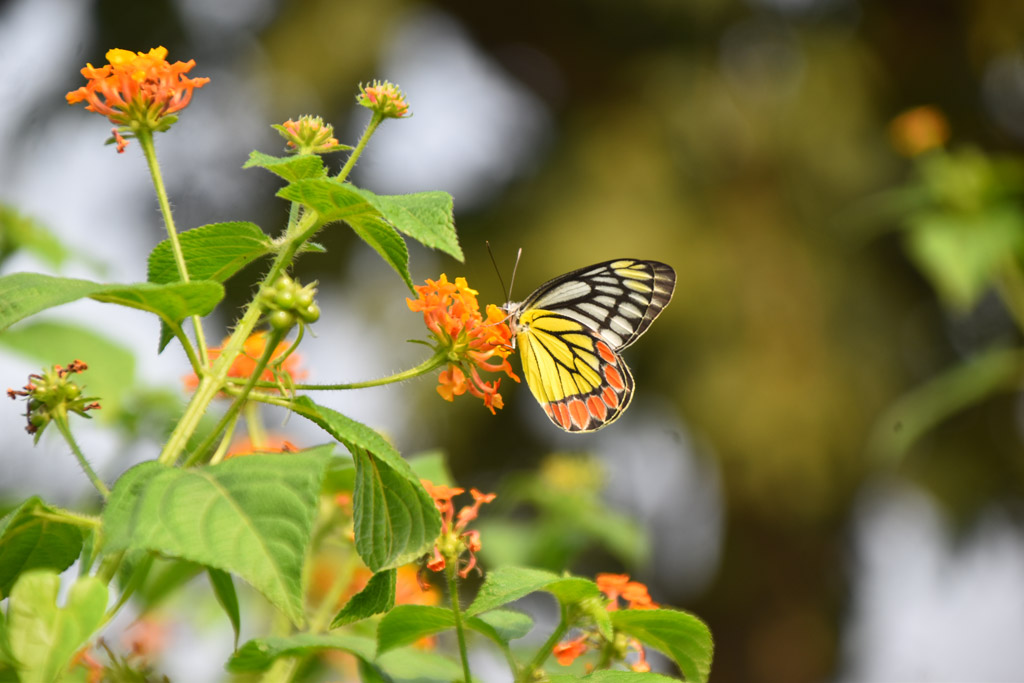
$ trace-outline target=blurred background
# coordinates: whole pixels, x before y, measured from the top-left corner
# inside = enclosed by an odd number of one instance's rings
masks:
[[[380,194],[441,189],[452,193],[465,264],[410,244],[413,279],[465,276],[486,303],[505,300],[484,244],[489,241],[506,282],[521,246],[514,300],[556,274],[622,256],[663,260],[678,271],[676,298],[641,341],[625,353],[638,385],[632,408],[613,427],[587,436],[566,436],[549,424],[525,387],[503,382],[506,408],[493,418],[476,400],[441,401],[431,379],[371,390],[320,395],[317,400],[386,432],[405,454],[441,448],[457,481],[502,495],[484,532],[484,562],[523,561],[578,572],[624,571],[649,585],[654,600],[694,612],[708,622],[716,641],[713,682],[1020,680],[1019,644],[1024,638],[1024,417],[1012,278],[1024,231],[1019,155],[1024,145],[1024,5],[993,0],[559,0],[508,5],[458,0],[149,0],[9,0],[0,6],[0,201],[20,218],[44,224],[68,249],[18,249],[13,217],[0,225],[0,273],[33,270],[114,282],[145,280],[145,256],[165,235],[136,142],[121,156],[103,145],[111,124],[63,101],[85,63],[104,64],[106,49],[168,47],[170,60],[197,60],[192,75],[212,78],[157,147],[180,229],[226,220],[251,220],[275,235],[288,216],[273,175],[240,168],[252,148],[279,155],[284,143],[268,125],[304,114],[321,115],[353,144],[369,116],[354,105],[359,83],[385,77],[403,87],[414,117],[382,125],[351,179]],[[172,346],[156,355],[157,324],[144,314],[84,300],[38,318],[82,328],[47,345],[18,343],[23,323],[0,336],[0,388],[18,387],[44,363],[66,363],[101,335],[124,347],[100,417],[80,428],[85,449],[106,480],[158,451],[160,416],[182,410],[187,360]],[[425,337],[420,316],[407,310],[403,283],[340,224],[319,235],[328,252],[303,256],[297,275],[320,280],[322,317],[300,351],[311,382],[344,382],[381,376],[419,363],[425,350],[399,340]],[[85,482],[54,434],[33,448],[17,404],[0,411],[0,500],[9,505],[36,491],[59,505],[88,501]],[[206,336],[220,340],[263,265],[237,275]],[[274,427],[300,447],[324,441],[315,427],[277,420]],[[214,668],[182,670],[189,680],[216,679],[231,638],[223,637]]]

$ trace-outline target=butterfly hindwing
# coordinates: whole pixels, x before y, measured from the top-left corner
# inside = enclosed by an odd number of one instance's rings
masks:
[[[534,395],[552,422],[566,431],[583,432],[596,430],[614,421],[628,406],[633,394],[633,377],[618,351],[634,342],[650,325],[671,299],[676,275],[670,266],[652,261],[618,259],[576,270],[547,282],[520,304],[509,307],[527,381]]]

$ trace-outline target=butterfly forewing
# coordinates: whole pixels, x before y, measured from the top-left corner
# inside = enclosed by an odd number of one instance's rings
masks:
[[[614,421],[628,406],[633,394],[633,379],[619,352],[638,338],[670,301],[675,285],[675,274],[672,268],[660,262],[620,259],[583,268],[556,278],[543,285],[522,303],[509,307],[526,378],[532,392],[552,422],[566,431],[583,432],[596,430]]]
[[[579,269],[556,278],[544,284],[519,306],[519,310],[542,309],[570,317],[598,332],[616,351],[629,346],[646,330],[671,299],[675,285],[675,271],[669,266],[660,262],[631,259],[618,259]]]

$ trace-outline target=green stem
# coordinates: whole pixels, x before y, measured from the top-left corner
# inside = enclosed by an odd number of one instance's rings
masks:
[[[382,378],[352,383],[324,384],[296,384],[291,387],[295,390],[340,390],[355,389],[381,386],[410,379],[430,373],[448,362],[447,353],[442,351],[413,368]],[[265,381],[257,381],[254,386],[260,388],[278,388],[276,383]],[[245,380],[228,378],[228,384],[241,385]]]
[[[453,612],[460,656],[462,664],[464,677],[464,683],[471,683],[471,677],[464,628],[458,594],[457,571],[457,557],[446,557],[446,572],[448,583],[449,596]]]
[[[170,435],[158,459],[163,464],[173,464],[183,450],[215,396],[225,385],[231,365],[241,351],[245,341],[252,332],[263,313],[263,307],[253,298],[248,305],[232,334],[208,372],[201,377],[199,384],[182,417]],[[274,282],[292,261],[299,247],[321,227],[315,212],[309,212],[302,217],[297,225],[285,237],[282,247],[261,284],[268,286]]]
[[[156,156],[152,131],[145,129],[140,129],[136,134],[149,168],[160,208],[168,235],[181,281],[186,283],[190,282],[187,266],[178,236],[162,176]],[[199,315],[193,315],[192,317],[201,364],[204,368],[208,362],[206,343]]]
[[[62,435],[76,457],[81,468],[105,501],[109,497],[110,491],[103,481],[99,478],[83,454],[73,436],[68,423],[66,414],[56,414],[53,420]]]
[[[1006,262],[1000,270],[996,282],[998,291],[1004,303],[1011,314],[1020,331],[1024,332],[1024,276],[1019,265],[1014,258]]]
[[[337,180],[344,181],[354,166],[357,160],[365,148],[370,138],[383,120],[383,115],[378,112],[373,112],[371,119],[366,128],[362,136],[343,167],[337,176]]]
[[[236,416],[226,427],[222,438],[216,450],[209,461],[209,465],[215,465],[221,462],[224,458],[229,450],[231,442],[233,438],[238,417]],[[191,466],[193,457],[197,457],[196,454],[202,452],[197,449],[186,461],[185,466]]]
[[[50,520],[64,524],[70,524],[89,529],[99,529],[103,523],[99,517],[78,513],[64,509],[60,509],[58,513],[38,512],[34,513],[34,517],[46,520]]]
[[[188,467],[197,463],[217,439],[223,430],[237,419],[238,414],[245,404],[252,389],[269,362],[278,344],[285,335],[287,331],[274,329],[266,338],[263,352],[257,362],[246,384],[240,391],[231,405],[216,426],[210,433],[185,461],[184,466]]]
[[[549,637],[537,652],[533,659],[520,671],[515,680],[515,683],[526,683],[532,680],[535,672],[541,669],[555,647],[569,630],[569,624],[568,611],[566,607],[562,605],[561,610],[561,617],[559,623]]]

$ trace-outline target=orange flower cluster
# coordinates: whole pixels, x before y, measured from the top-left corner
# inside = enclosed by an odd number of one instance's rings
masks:
[[[194,89],[209,83],[209,77],[191,78],[185,76],[195,65],[194,61],[170,63],[166,61],[167,49],[158,46],[145,53],[119,49],[111,49],[105,54],[109,64],[98,68],[89,64],[80,71],[88,81],[86,85],[66,94],[68,104],[87,102],[86,109],[104,115],[117,126],[127,126],[129,132],[144,129],[155,131],[164,131],[174,122],[174,118],[164,118],[181,110],[189,104]],[[122,152],[127,143],[115,127],[114,134],[118,144],[118,151]]]
[[[630,580],[629,575],[604,573],[598,574],[595,581],[600,591],[604,593],[608,599],[606,609],[611,612],[620,609],[620,598],[626,602],[626,609],[655,609],[659,606],[651,599],[647,587],[642,583]],[[586,631],[577,637],[555,645],[552,652],[560,665],[567,666],[590,649],[603,646],[604,642],[600,635],[595,632]],[[622,659],[630,650],[636,654],[630,668],[637,672],[651,671],[642,644],[636,638],[625,638],[620,634],[613,643],[609,644]]]
[[[297,453],[299,449],[291,442],[278,436],[269,436],[262,444],[258,445],[253,443],[251,439],[247,437],[243,437],[233,442],[225,455],[225,459],[236,457],[261,453]]]
[[[469,552],[469,559],[459,568],[459,577],[466,578],[476,565],[475,553],[482,548],[479,530],[465,531],[468,524],[478,517],[480,505],[494,501],[496,493],[483,494],[475,488],[469,489],[474,501],[472,505],[464,506],[456,513],[452,499],[464,493],[465,489],[440,485],[435,485],[426,479],[420,481],[434,501],[441,515],[442,521],[441,533],[426,566],[430,571],[439,572],[447,566],[448,558],[460,558],[464,552]]]
[[[505,321],[507,317],[499,307],[488,304],[486,320],[481,315],[476,290],[469,288],[465,278],[459,276],[452,284],[443,273],[437,281],[427,279],[425,284],[415,288],[419,295],[417,299],[406,299],[410,310],[423,312],[425,324],[438,342],[435,348],[439,353],[446,353],[449,362],[446,370],[440,373],[437,391],[445,400],[452,401],[455,396],[468,392],[484,401],[484,405],[493,413],[504,406],[499,392],[500,378],[492,382],[485,382],[479,374],[480,370],[496,373],[504,372],[516,382],[520,381],[507,359],[511,352],[511,330]]]
[[[246,379],[250,377],[255,370],[258,360],[262,357],[266,344],[267,333],[263,331],[252,335],[244,343],[242,352],[236,357],[228,371],[230,377]],[[294,353],[289,355],[282,361],[279,373],[283,373],[292,380],[304,378],[307,373],[298,367],[301,362],[301,357]],[[259,378],[264,381],[276,381],[275,371],[271,366],[288,351],[291,345],[287,342],[280,342],[274,351],[270,360]],[[185,384],[187,389],[191,390],[197,387],[199,381],[197,375],[193,374],[185,378]],[[215,360],[221,353],[228,340],[226,337],[221,347],[210,348],[208,354],[211,361]]]

